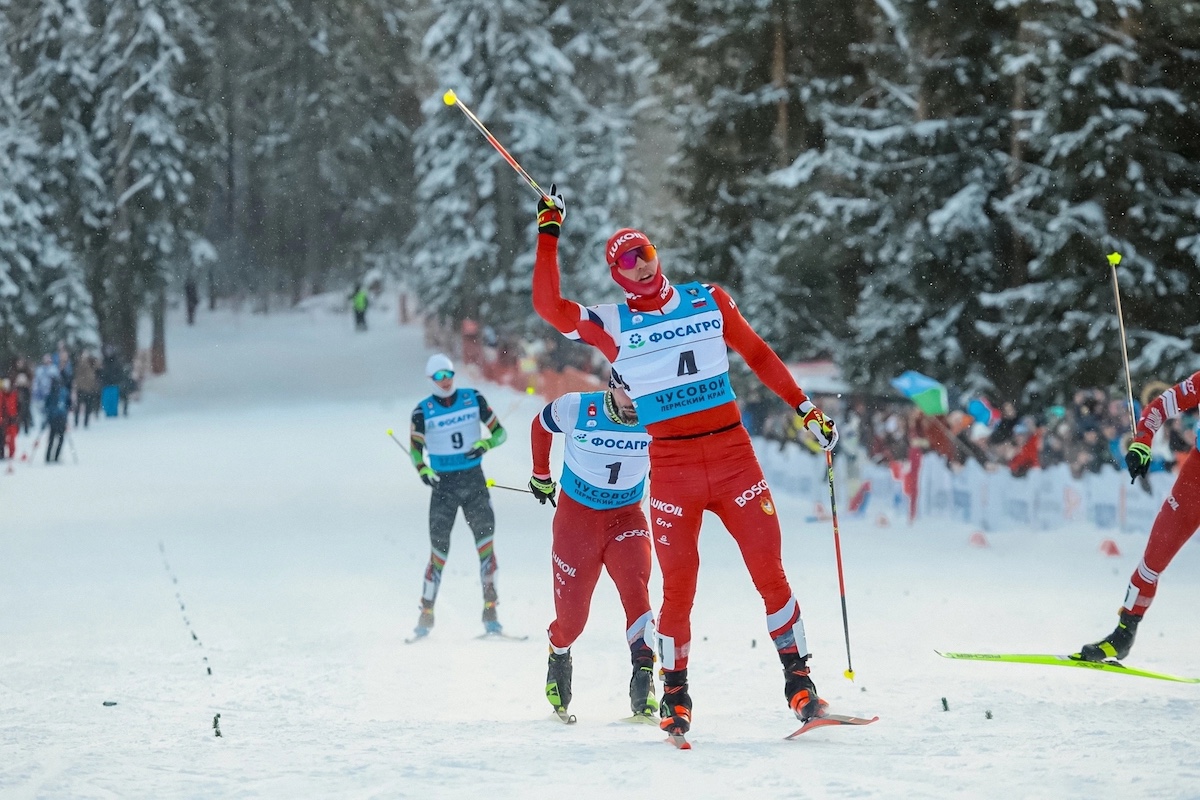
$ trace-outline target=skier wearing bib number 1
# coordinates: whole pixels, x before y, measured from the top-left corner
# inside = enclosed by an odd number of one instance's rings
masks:
[[[837,428],[805,395],[774,351],[756,334],[727,293],[717,286],[699,283],[672,286],[662,272],[655,247],[644,233],[628,228],[617,231],[608,242],[605,254],[612,278],[625,290],[626,303],[586,306],[562,298],[556,249],[566,204],[553,186],[549,197],[538,200],[536,257],[532,289],[534,306],[539,315],[567,337],[586,342],[601,351],[627,382],[640,419],[650,434],[652,538],[663,577],[663,598],[656,637],[664,674],[660,727],[674,735],[690,730],[692,705],[686,677],[691,640],[690,618],[699,566],[698,539],[703,511],[714,511],[733,536],[763,602],[768,630],[783,666],[788,707],[803,721],[826,714],[808,671],[809,652],[800,610],[782,567],[780,526],[770,492],[735,403],[728,376],[728,347],[738,352],[761,380],[800,414],[804,425],[827,451],[837,443]]]
[[[446,355],[436,354],[428,359],[425,372],[434,385],[432,394],[418,404],[411,415],[410,456],[421,480],[432,489],[429,512],[430,558],[424,578],[419,621],[413,633],[419,638],[428,634],[434,623],[434,607],[450,543],[452,529],[460,506],[473,534],[479,558],[484,601],[482,618],[487,634],[501,634],[502,627],[497,618],[496,563],[493,547],[495,521],[487,484],[481,465],[483,454],[506,441],[507,433],[481,393],[471,388],[454,389],[454,366]],[[482,425],[491,433],[487,439],[480,439]]]
[[[545,696],[564,719],[571,699],[572,661],[570,648],[586,625],[593,593],[603,567],[615,584],[625,612],[626,634],[633,670],[629,688],[631,707],[635,720],[651,719],[657,705],[653,688],[654,652],[644,638],[651,615],[648,586],[651,569],[650,531],[641,504],[649,464],[648,449],[650,438],[639,420],[619,374],[613,369],[607,392],[567,393],[544,407],[531,423],[533,473],[528,485],[542,504],[555,497],[556,487],[550,472],[550,454],[554,434],[564,434],[564,464],[553,524],[552,557],[556,617],[548,629],[550,647]]]

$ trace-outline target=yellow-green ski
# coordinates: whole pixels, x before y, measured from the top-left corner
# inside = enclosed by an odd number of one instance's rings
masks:
[[[1115,660],[1096,662],[1083,660],[1079,655],[1025,654],[1004,654],[958,653],[934,651],[941,657],[960,660],[988,661],[1003,663],[1021,663],[1076,667],[1182,683],[1200,683],[1200,678],[1183,677],[1126,666]]]

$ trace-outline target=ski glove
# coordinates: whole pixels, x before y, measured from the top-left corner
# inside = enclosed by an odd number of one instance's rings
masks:
[[[467,453],[467,458],[472,459],[479,459],[494,446],[490,440],[480,440],[475,442]]]
[[[1125,457],[1127,468],[1131,477],[1131,483],[1135,482],[1138,478],[1148,473],[1151,456],[1151,447],[1139,442],[1132,442]]]
[[[422,482],[432,488],[440,481],[440,476],[430,467],[426,465],[421,465],[418,469],[418,474]]]
[[[558,239],[562,221],[565,216],[565,202],[561,194],[557,190],[556,184],[552,184],[550,190],[549,197],[543,197],[539,199],[537,209],[537,221],[539,233],[546,233]]]
[[[557,487],[555,482],[551,479],[541,479],[534,475],[528,483],[533,494],[538,500],[540,504],[544,505],[548,500],[553,503]]]
[[[832,451],[837,442],[839,437],[834,421],[825,416],[822,411],[806,400],[795,409],[802,418],[802,424],[814,437],[821,448],[825,451]]]

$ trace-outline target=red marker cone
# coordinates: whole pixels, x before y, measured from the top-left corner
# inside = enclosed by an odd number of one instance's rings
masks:
[[[986,548],[990,545],[987,538],[982,531],[974,531],[969,538],[969,544],[976,547]]]
[[[1113,539],[1104,539],[1100,546],[1100,552],[1108,556],[1120,556],[1121,554],[1117,545]]]

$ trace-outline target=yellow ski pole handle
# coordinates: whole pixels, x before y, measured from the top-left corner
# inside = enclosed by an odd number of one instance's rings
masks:
[[[394,435],[394,430],[389,428],[386,432],[389,437],[407,454],[411,451]]]

